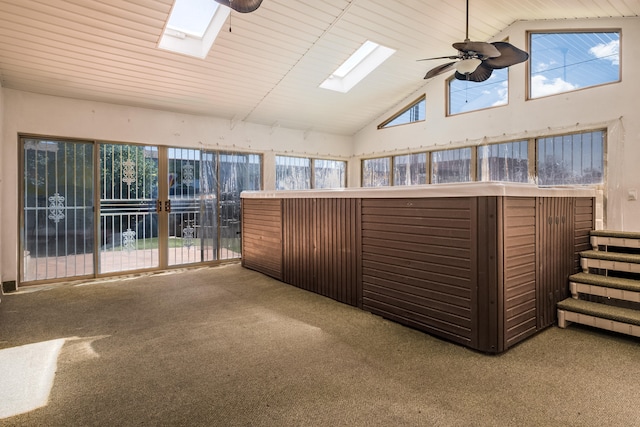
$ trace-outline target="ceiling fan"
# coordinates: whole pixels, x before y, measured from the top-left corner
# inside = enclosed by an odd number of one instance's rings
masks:
[[[469,0],[466,0],[466,36],[463,42],[453,43],[453,47],[458,50],[458,55],[421,59],[419,61],[425,60],[450,59],[455,61],[435,67],[428,71],[424,78],[428,79],[455,69],[455,79],[462,80],[480,82],[487,80],[491,75],[494,69],[501,69],[525,61],[530,57],[528,53],[506,42],[489,42],[469,41]]]
[[[238,12],[243,13],[247,13],[255,11],[261,4],[263,0],[214,0],[218,3],[228,7]]]

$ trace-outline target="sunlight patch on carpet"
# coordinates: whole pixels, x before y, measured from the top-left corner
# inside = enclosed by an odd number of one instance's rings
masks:
[[[0,419],[6,418],[31,411],[47,404],[57,368],[57,360],[66,339],[57,339],[0,350]]]

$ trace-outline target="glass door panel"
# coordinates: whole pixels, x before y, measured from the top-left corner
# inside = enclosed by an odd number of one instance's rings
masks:
[[[158,215],[156,210],[158,195],[158,148],[153,146],[143,146],[112,144],[100,144],[100,228],[99,273],[106,273],[155,268],[159,267],[159,238]]]
[[[217,260],[217,224],[216,201],[216,164],[215,153],[194,149],[168,148],[168,173],[170,209],[168,221],[169,226],[168,245],[168,264],[172,266]]]
[[[94,275],[94,225],[93,200],[94,175],[93,143],[75,142],[25,138],[21,140],[23,152],[23,163],[21,237],[22,268],[20,278],[21,282],[56,279],[77,276]]]
[[[217,152],[195,149],[22,138],[23,174],[21,189],[20,243],[22,256],[20,282],[27,282],[74,277],[94,277],[103,274],[155,269],[241,257],[240,193],[245,190],[259,190],[261,186],[261,156],[256,154]]]
[[[232,259],[241,257],[241,214],[240,209],[241,205],[240,192],[247,190],[259,190],[261,186],[261,156],[254,154],[232,153],[220,153],[219,167],[220,171],[219,186],[220,195],[219,199],[220,219],[220,259]]]

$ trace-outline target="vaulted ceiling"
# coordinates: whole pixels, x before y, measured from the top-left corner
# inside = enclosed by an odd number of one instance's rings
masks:
[[[174,0],[0,0],[0,76],[2,87],[45,94],[216,117],[232,120],[344,135],[352,135],[424,85],[423,75],[434,63],[417,62],[416,59],[455,53],[450,43],[464,40],[465,31],[465,0],[264,0],[259,9],[249,14],[232,13],[205,60],[160,50],[157,46]],[[559,19],[640,16],[640,2],[633,0],[470,0],[470,39],[487,41],[517,20]],[[367,39],[397,50],[393,56],[346,94],[320,89],[319,85]]]

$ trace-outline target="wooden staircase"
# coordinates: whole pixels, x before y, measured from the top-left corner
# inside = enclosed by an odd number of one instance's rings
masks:
[[[593,250],[580,252],[582,272],[569,277],[571,297],[557,303],[559,327],[565,328],[570,322],[574,322],[608,330],[640,337],[640,232],[624,232],[604,230],[593,230],[590,237]]]

